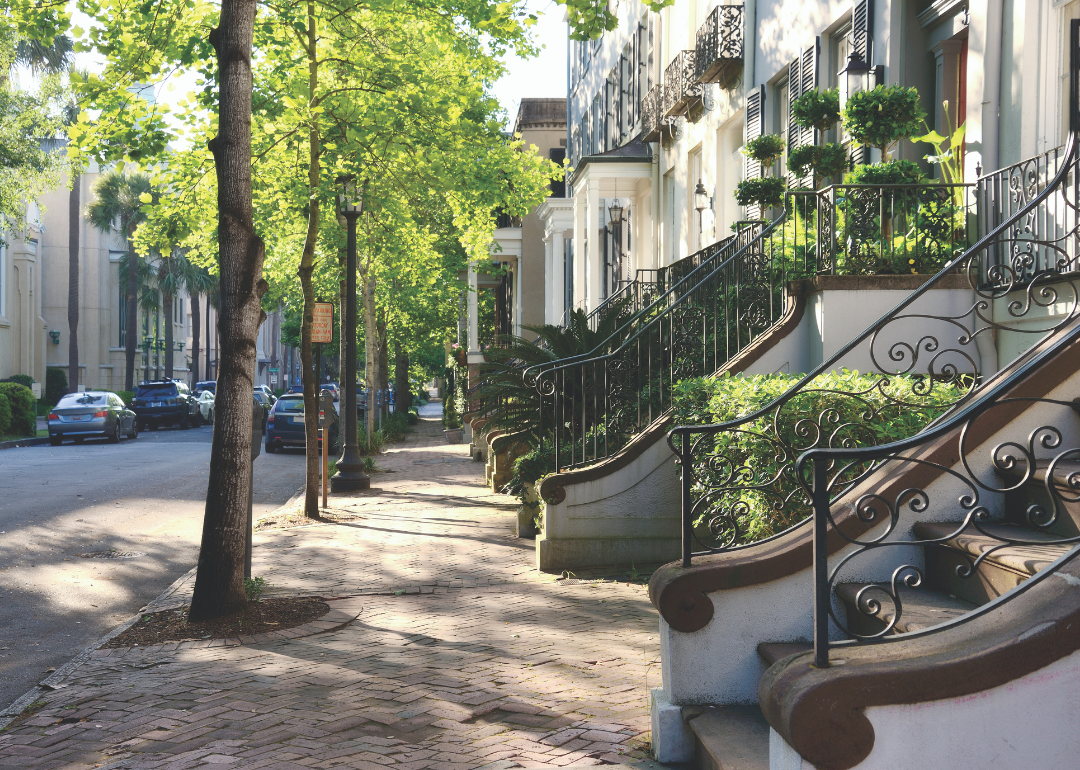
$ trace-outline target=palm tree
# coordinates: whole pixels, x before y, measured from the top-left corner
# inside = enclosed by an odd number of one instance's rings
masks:
[[[117,224],[124,238],[129,261],[141,262],[134,250],[132,238],[136,228],[146,218],[140,209],[144,204],[141,195],[154,195],[150,177],[142,173],[128,174],[113,169],[103,175],[95,182],[93,190],[95,199],[87,208],[87,218],[94,227],[104,233],[111,233]],[[134,376],[138,339],[139,268],[126,270],[125,298],[127,309],[125,337],[126,366],[125,371],[125,390],[131,391],[134,387]]]
[[[214,279],[206,268],[193,265],[190,275],[186,277],[186,287],[190,296],[192,321],[192,346],[191,350],[192,372],[192,385],[200,380],[200,342],[202,322],[201,313],[201,298],[203,294],[208,294],[213,287]]]

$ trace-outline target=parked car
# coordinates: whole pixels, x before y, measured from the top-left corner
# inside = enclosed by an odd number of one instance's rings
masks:
[[[338,402],[340,394],[338,388],[337,384],[332,382],[329,382],[320,384],[320,390],[327,390],[331,392],[335,402]]]
[[[197,427],[202,424],[197,400],[184,383],[173,380],[154,380],[142,382],[137,386],[132,406],[140,424],[144,430],[154,430],[161,426],[176,425],[183,429]]]
[[[264,384],[255,386],[255,390],[261,391],[271,398],[274,398],[274,393],[272,388],[269,385]]]
[[[213,391],[205,390],[198,393],[197,402],[198,402],[200,417],[203,422],[209,424],[213,424],[215,412],[215,395]]]
[[[111,392],[90,391],[64,395],[48,415],[48,428],[50,444],[58,447],[65,438],[72,438],[76,444],[88,437],[106,437],[113,443],[119,443],[122,434],[133,440],[138,437],[137,414],[126,407],[119,396]]]
[[[268,394],[257,387],[254,391],[254,397],[263,407],[263,417],[262,430],[265,434],[267,426],[267,419],[271,409],[278,400],[272,394]]]
[[[279,399],[271,411],[267,421],[265,446],[268,453],[273,453],[285,447],[306,447],[305,406],[302,394],[286,394]],[[336,441],[338,428],[337,414],[331,415],[330,434],[331,447]]]
[[[200,393],[208,390],[211,394],[216,394],[216,381],[200,381],[195,383],[193,390],[194,393]]]

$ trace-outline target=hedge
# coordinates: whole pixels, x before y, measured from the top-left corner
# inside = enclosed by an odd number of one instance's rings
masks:
[[[2,382],[0,386],[0,395],[4,395],[10,406],[11,415],[9,431],[18,436],[36,436],[36,401],[30,388],[15,382]]]
[[[62,397],[68,392],[69,385],[66,373],[63,369],[55,367],[50,367],[46,369],[45,395],[44,395],[46,402],[50,404],[57,404]]]
[[[11,425],[12,417],[12,412],[10,403],[8,399],[4,394],[0,393],[0,435],[6,434]]]

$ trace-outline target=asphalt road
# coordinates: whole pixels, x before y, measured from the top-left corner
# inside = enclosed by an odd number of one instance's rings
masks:
[[[118,445],[89,440],[80,445],[30,447],[0,451],[0,711],[46,676],[47,669],[64,664],[85,647],[153,599],[196,563],[207,483],[212,430],[209,426],[185,431],[173,428],[141,433],[136,441],[125,439]],[[263,452],[255,463],[254,516],[276,509],[297,493],[303,484],[303,453],[297,449],[270,455]],[[140,553],[134,558],[85,558],[83,553]]]

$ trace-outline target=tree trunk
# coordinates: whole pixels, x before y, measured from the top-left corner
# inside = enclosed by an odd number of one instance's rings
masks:
[[[320,146],[319,123],[316,115],[312,120],[308,133],[309,148],[308,193],[309,216],[305,241],[298,270],[304,302],[301,329],[301,372],[305,407],[306,477],[304,513],[307,518],[319,519],[319,493],[320,455],[318,444],[318,418],[319,412],[317,374],[314,370],[312,341],[313,319],[316,300],[312,278],[320,213],[318,192],[320,171]],[[306,54],[308,58],[308,93],[310,99],[315,99],[318,83],[317,45],[314,0],[307,0],[307,35]]]
[[[364,330],[365,334],[366,386],[369,390],[365,414],[365,425],[369,436],[374,432],[376,423],[375,414],[375,407],[376,399],[373,389],[377,387],[378,377],[377,330],[375,299],[376,282],[374,277],[368,277],[370,273],[370,267],[363,275],[363,293],[365,317]]]
[[[138,342],[138,260],[131,241],[127,223],[123,223],[123,229],[127,239],[126,243],[128,254],[128,269],[126,299],[125,359],[126,363],[125,382],[125,390],[130,391],[134,390],[135,365]]]
[[[192,360],[191,385],[193,386],[200,381],[200,366],[199,362],[200,350],[200,334],[201,330],[200,307],[200,296],[198,292],[191,292],[191,299],[192,329]]]
[[[78,332],[80,301],[80,230],[81,226],[80,199],[81,175],[75,174],[72,180],[72,188],[69,195],[69,279],[68,302],[69,346],[68,356],[69,360],[69,372],[68,377],[69,393],[77,392],[79,380],[79,359]]]
[[[411,395],[409,389],[409,379],[408,375],[409,363],[409,357],[407,352],[403,351],[400,343],[395,343],[395,412],[408,412],[411,402]]]
[[[206,507],[196,579],[189,614],[191,622],[239,613],[247,604],[244,582],[246,542],[250,534],[247,518],[251,473],[254,374],[256,359],[256,335],[265,316],[259,303],[268,286],[262,275],[265,247],[253,228],[251,162],[252,35],[257,5],[255,0],[222,0],[219,26],[209,34],[218,57],[219,81],[218,135],[208,143],[214,156],[218,191],[218,224],[220,259],[219,333],[224,346],[220,349],[216,409]]]
[[[176,297],[171,294],[163,293],[163,305],[164,347],[163,355],[164,359],[164,377],[169,380],[173,379],[174,369],[174,355],[173,351],[174,343],[174,318]]]

